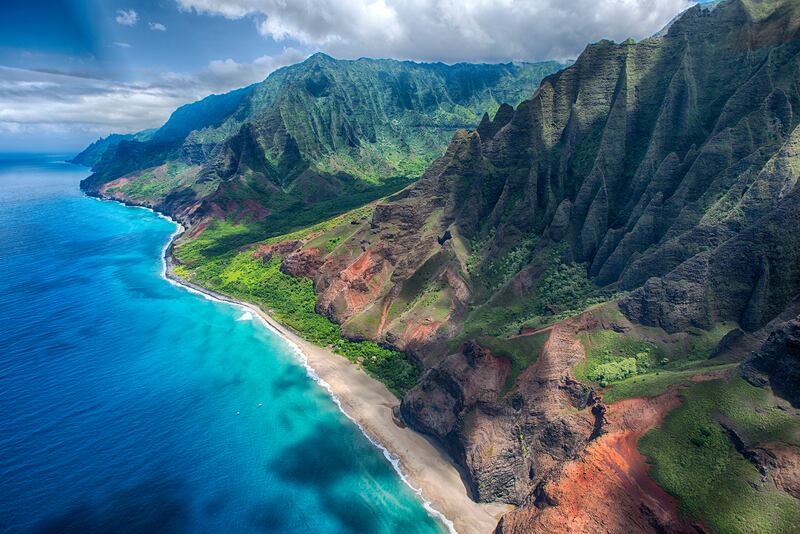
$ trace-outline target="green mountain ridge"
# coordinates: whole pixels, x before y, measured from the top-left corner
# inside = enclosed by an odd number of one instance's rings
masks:
[[[72,159],[71,162],[77,164],[89,167],[93,167],[97,165],[106,153],[112,153],[120,142],[132,140],[147,141],[157,129],[148,129],[132,134],[111,134],[92,143],[86,148]]]
[[[190,225],[207,218],[233,217],[237,220],[260,221],[273,212],[288,213],[320,202],[333,201],[349,195],[361,195],[368,200],[397,189],[418,177],[427,165],[443,151],[453,132],[459,128],[476,126],[486,112],[493,113],[503,103],[515,104],[532,94],[542,77],[564,66],[555,62],[492,65],[430,64],[373,59],[337,60],[319,53],[298,64],[276,70],[265,81],[226,94],[214,95],[177,109],[159,130],[130,136],[114,136],[92,145],[74,161],[91,164],[95,173],[81,185],[89,193],[106,194],[127,201],[146,204],[170,213]]]

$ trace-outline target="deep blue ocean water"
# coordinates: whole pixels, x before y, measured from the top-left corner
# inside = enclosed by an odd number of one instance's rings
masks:
[[[160,254],[175,225],[147,211],[84,197],[77,186],[88,170],[62,162],[63,157],[0,156],[0,532],[191,532],[430,533],[443,531],[376,448],[339,411],[327,394],[309,378],[288,344],[237,308],[205,299],[162,280]]]

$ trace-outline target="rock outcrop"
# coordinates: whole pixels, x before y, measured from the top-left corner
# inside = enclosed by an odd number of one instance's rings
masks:
[[[761,347],[756,351],[742,365],[742,373],[745,379],[757,386],[769,385],[777,394],[783,397],[796,407],[800,407],[800,317],[785,323],[773,331]]]
[[[675,391],[659,397],[647,399],[634,399],[617,403],[609,411],[606,433],[588,446],[581,457],[567,463],[543,483],[525,506],[507,514],[500,521],[494,534],[525,534],[533,532],[568,532],[578,534],[587,534],[599,532],[622,533],[668,533],[683,534],[709,532],[698,524],[691,524],[679,518],[677,502],[650,479],[646,462],[635,446],[645,432],[659,423],[666,413],[680,403]]]
[[[603,423],[604,410],[595,396],[571,377],[570,371],[583,357],[583,349],[574,336],[581,322],[577,320],[556,325],[536,363],[528,368],[519,379],[520,387],[504,396],[503,388],[509,371],[508,361],[495,356],[475,342],[468,342],[457,352],[445,358],[441,364],[425,373],[417,386],[404,397],[401,407],[403,418],[411,427],[437,438],[468,472],[475,498],[484,501],[500,500],[516,504],[523,504],[536,487],[566,461],[575,458],[591,440],[599,434]]]

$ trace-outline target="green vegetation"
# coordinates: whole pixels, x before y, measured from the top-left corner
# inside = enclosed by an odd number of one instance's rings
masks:
[[[371,341],[350,341],[341,336],[340,326],[314,311],[316,297],[310,280],[287,275],[279,271],[281,258],[275,255],[266,264],[254,258],[250,252],[243,252],[218,258],[198,264],[195,250],[185,246],[176,248],[175,255],[182,261],[187,262],[191,275],[191,280],[233,297],[255,303],[267,311],[277,320],[311,342],[330,348],[347,359],[359,364],[371,375],[383,381],[392,392],[399,396],[416,383],[420,370],[401,353],[381,347]]]
[[[190,273],[188,269],[183,265],[177,265],[172,268],[172,272],[176,275],[187,280],[190,275]]]
[[[775,406],[776,401],[767,390],[752,386],[737,376],[730,379],[695,383],[681,392],[684,403],[668,415],[661,426],[645,435],[639,443],[639,448],[653,466],[652,475],[657,482],[678,499],[681,513],[690,519],[703,521],[718,533],[759,533],[794,532],[800,524],[800,501],[763,483],[756,467],[739,453],[721,423],[737,433],[747,447],[774,440],[800,446],[800,422],[797,417]]]
[[[494,235],[492,231],[482,240],[473,242],[471,247],[473,251],[468,258],[467,266],[472,278],[491,294],[509,281],[523,267],[531,261],[536,243],[536,239],[532,237],[527,238],[506,253],[482,266],[479,263],[485,252],[486,245],[490,242]]]
[[[698,361],[707,359],[725,335],[732,330],[731,324],[725,322],[716,324],[709,330],[704,330],[689,336],[685,345],[679,349],[680,353],[670,351],[669,355],[672,360]]]
[[[586,351],[586,360],[575,367],[575,374],[578,380],[598,383],[601,387],[646,372],[654,367],[662,357],[663,351],[654,344],[636,337],[616,332],[612,330],[601,330],[593,332],[581,334],[581,340]]]
[[[532,260],[533,270],[542,272],[532,291],[522,297],[514,293],[514,289],[506,286],[489,299],[486,303],[474,309],[470,314],[465,324],[463,337],[485,334],[496,336],[505,336],[517,333],[522,328],[536,329],[559,321],[576,314],[593,305],[615,298],[616,295],[595,286],[588,278],[586,272],[586,264],[567,264],[562,261],[563,251],[559,248],[539,251]],[[481,242],[474,242],[472,252],[468,259],[468,266],[473,272],[477,271],[478,260],[475,251],[482,248]]]
[[[643,396],[655,396],[664,392],[671,386],[688,383],[691,377],[711,371],[725,369],[731,366],[729,361],[709,361],[712,352],[719,342],[732,328],[733,323],[718,323],[709,330],[695,330],[681,339],[672,339],[667,343],[650,341],[639,336],[643,330],[650,339],[659,339],[669,335],[661,329],[638,326],[634,331],[621,333],[610,330],[598,330],[581,333],[581,341],[586,351],[586,361],[576,366],[574,373],[579,380],[591,382],[608,389],[604,392],[605,401],[610,403],[627,398]],[[611,319],[620,312],[615,306],[599,311]]]
[[[363,213],[358,210],[369,210],[365,205],[377,199],[393,193],[409,184],[402,180],[388,183],[365,192],[340,196],[328,201],[306,206],[298,202],[292,202],[274,212],[262,221],[236,224],[231,218],[223,221],[216,220],[201,234],[190,242],[183,244],[184,254],[190,256],[195,261],[210,260],[257,242],[296,239],[311,232],[324,231],[337,223],[339,215],[346,217],[354,213]]]
[[[714,365],[684,370],[671,370],[661,369],[642,375],[631,376],[612,384],[603,394],[605,402],[612,403],[629,398],[657,396],[665,392],[671,387],[683,384],[689,384],[691,377],[701,374],[716,371],[721,371],[735,367],[736,363]]]
[[[520,374],[531,364],[537,360],[551,332],[547,331],[530,335],[507,338],[501,338],[484,336],[477,339],[478,343],[488,349],[496,356],[508,358],[512,364],[505,384],[500,395],[505,394],[512,388]]]
[[[607,300],[610,296],[603,294],[598,294],[598,288],[587,277],[587,264],[572,263],[566,264],[551,257],[550,266],[537,285],[536,291],[543,304],[544,311],[558,315],[566,312],[570,313],[574,310],[579,311],[594,304]]]
[[[324,239],[323,234],[329,235],[333,233],[340,235],[356,222],[370,218],[374,212],[374,208],[369,205],[365,205],[349,211],[341,215],[322,221],[310,226],[301,228],[288,233],[274,236],[264,240],[263,243],[268,245],[288,240],[300,240],[319,235]],[[308,243],[308,247],[317,246],[316,241],[313,240]]]
[[[473,309],[465,323],[463,337],[485,334],[496,336],[507,336],[519,332],[521,328],[536,329],[549,325],[577,314],[591,306],[616,298],[616,294],[596,287],[586,275],[587,264],[564,263],[562,259],[564,251],[562,247],[544,249],[537,252],[530,263],[532,271],[541,273],[532,290],[524,295],[517,294],[515,289],[506,285],[491,297],[485,304]],[[477,273],[481,252],[485,246],[481,240],[472,243],[472,251],[467,260],[467,266],[471,273]],[[504,260],[499,263],[493,261],[490,265],[511,266],[516,269],[521,262],[515,261],[508,263]],[[520,250],[527,250],[531,242],[515,248],[514,258],[518,258]],[[509,278],[506,271],[501,271],[506,273],[502,278]]]
[[[191,185],[196,170],[180,162],[172,162],[162,167],[155,168],[143,173],[130,181],[118,187],[110,188],[109,191],[119,191],[129,198],[135,200],[159,199],[178,187],[184,185]]]

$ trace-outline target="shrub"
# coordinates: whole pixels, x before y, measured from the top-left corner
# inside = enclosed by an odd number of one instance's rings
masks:
[[[618,381],[633,375],[637,373],[637,362],[635,358],[626,358],[619,361],[612,361],[607,363],[601,364],[595,368],[589,376],[590,380],[607,383]]]

